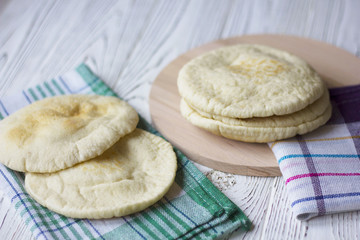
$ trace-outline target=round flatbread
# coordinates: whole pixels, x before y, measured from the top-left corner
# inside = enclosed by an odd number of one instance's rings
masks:
[[[293,55],[283,51],[265,46],[240,44],[211,51],[190,61],[180,70],[177,83],[180,95],[192,106],[204,112],[230,118],[242,118],[263,117],[289,114],[301,110],[322,96],[325,88],[323,82],[314,70],[304,61]]]
[[[138,122],[138,114],[129,104],[115,97],[109,97],[94,95],[68,95],[44,99],[36,102],[14,113],[0,122],[0,162],[13,170],[25,172],[52,172],[67,168],[79,163],[95,157],[101,154],[116,142],[123,136],[134,130]]]
[[[140,129],[137,130],[122,138],[102,155],[73,167],[54,173],[41,174],[37,173],[27,173],[25,179],[25,187],[28,193],[40,204],[56,212],[72,218],[93,218],[91,219],[118,217],[140,211],[158,201],[168,191],[174,180],[177,166],[175,153],[169,143],[157,136]]]
[[[277,116],[265,118],[259,118],[236,120],[233,121],[241,124],[234,125],[225,123],[221,121],[209,118],[203,116],[193,109],[182,99],[180,106],[181,114],[191,123],[196,126],[204,129],[217,135],[236,140],[247,142],[257,142],[261,143],[274,141],[295,136],[297,134],[304,134],[313,130],[326,123],[331,116],[331,104],[329,103],[326,107],[324,112],[311,120],[302,122],[303,118],[301,114],[295,113],[283,116],[284,120],[282,123],[280,116]],[[297,121],[292,115],[299,117]],[[295,122],[299,123],[293,125],[288,123],[293,123]],[[310,114],[314,116],[316,115]]]
[[[189,107],[193,109],[202,116],[208,118],[220,121],[228,125],[240,126],[249,127],[290,127],[299,125],[306,122],[310,122],[322,115],[330,104],[329,94],[327,89],[322,96],[316,101],[305,108],[299,111],[289,114],[279,116],[277,115],[267,117],[263,117],[245,118],[244,119],[238,118],[234,118],[224,117],[216,115],[206,113],[199,110],[187,103]]]

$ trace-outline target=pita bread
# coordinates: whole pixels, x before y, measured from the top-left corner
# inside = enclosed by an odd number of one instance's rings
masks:
[[[129,104],[117,98],[93,95],[67,95],[44,99],[34,103],[14,113],[0,122],[0,162],[13,170],[25,172],[52,172],[67,168],[100,155],[122,137],[134,130],[138,122],[138,114]]]
[[[279,120],[282,116],[275,116],[276,122],[271,119],[275,117],[261,118],[254,118],[238,120],[237,122],[243,123],[234,125],[226,123],[225,122],[209,118],[203,116],[193,109],[182,99],[180,107],[181,113],[189,122],[196,126],[204,129],[217,135],[236,140],[247,142],[257,142],[261,143],[274,141],[295,136],[297,134],[304,134],[313,130],[326,123],[331,116],[331,104],[329,103],[324,112],[312,119],[304,122],[298,119],[294,119],[293,116],[284,115],[285,120],[283,125]],[[301,117],[301,114],[294,113],[288,115],[293,115]],[[292,122],[296,122],[299,124],[292,125],[287,124]],[[262,127],[261,123],[265,124]]]
[[[324,113],[330,104],[329,94],[327,89],[322,96],[317,100],[313,103],[301,110],[293,113],[284,115],[276,115],[267,117],[241,118],[232,118],[224,117],[216,115],[212,115],[201,111],[188,104],[190,108],[194,109],[197,112],[204,117],[213,119],[224,123],[225,124],[237,126],[240,125],[246,127],[287,127],[296,126],[301,124],[305,122],[309,122],[315,119]]]
[[[206,53],[191,60],[180,70],[177,83],[179,92],[186,102],[195,108],[203,112],[224,117],[237,118],[267,117],[274,115],[283,115],[296,112],[311,104],[323,95],[325,87],[319,76],[306,62],[295,56],[284,51],[261,45],[254,45],[240,44],[232,46],[220,48]]]
[[[38,202],[44,206],[56,212],[72,218],[102,218],[119,217],[140,211],[158,201],[168,191],[174,180],[177,166],[175,153],[169,143],[157,136],[140,129],[136,130],[122,138],[113,146],[100,156],[67,169],[53,173],[42,174],[38,173],[27,173],[25,179],[25,186],[28,193]]]

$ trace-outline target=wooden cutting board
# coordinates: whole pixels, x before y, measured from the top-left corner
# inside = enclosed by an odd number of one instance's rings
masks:
[[[163,69],[154,82],[151,90],[149,103],[152,120],[156,128],[175,146],[191,159],[204,165],[221,171],[243,175],[258,176],[281,176],[276,160],[267,144],[248,143],[231,140],[214,135],[192,125],[185,120],[180,114],[179,109],[180,97],[177,90],[177,76],[179,71],[183,65],[193,58],[207,51],[224,46],[242,43],[262,44],[285,50],[294,54],[306,60],[321,76],[326,82],[329,87],[333,87],[358,84],[360,83],[360,60],[353,55],[341,49],[328,44],[308,39],[291,36],[275,35],[248,35],[221,40],[204,45],[194,49],[180,56]]]

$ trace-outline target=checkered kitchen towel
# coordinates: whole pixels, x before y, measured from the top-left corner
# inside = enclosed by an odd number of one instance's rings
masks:
[[[274,142],[269,144],[277,159],[284,178],[292,208],[294,212],[299,220],[306,220],[316,216],[332,213],[356,210],[360,210],[360,85],[352,86],[334,89],[330,89],[331,100],[333,107],[333,113],[331,118],[327,124],[313,132],[287,140]]]
[[[5,192],[16,212],[30,227],[36,239],[165,239],[190,239],[212,239],[224,234],[228,234],[237,229],[249,230],[251,223],[239,208],[217,189],[185,156],[177,150],[178,166],[175,182],[168,193],[158,203],[144,211],[125,217],[102,220],[72,219],[57,214],[37,204],[24,190],[24,178],[23,174],[12,171],[0,164],[1,189]],[[40,99],[55,95],[80,93],[84,94],[115,95],[99,78],[92,73],[88,67],[83,64],[74,70],[60,77],[23,91],[16,95],[9,97],[0,100],[0,118],[5,117],[20,108]],[[155,134],[159,134],[142,118],[138,126]]]

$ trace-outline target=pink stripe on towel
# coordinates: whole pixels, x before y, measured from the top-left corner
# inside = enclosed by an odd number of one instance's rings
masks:
[[[307,174],[302,174],[291,177],[287,179],[285,184],[287,184],[292,181],[298,179],[308,177],[325,176],[360,176],[360,173],[311,173]]]

